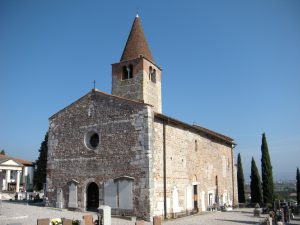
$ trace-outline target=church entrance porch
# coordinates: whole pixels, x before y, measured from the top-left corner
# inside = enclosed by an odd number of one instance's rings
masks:
[[[88,211],[97,211],[99,206],[99,189],[98,185],[94,182],[93,182],[89,184],[87,188],[87,207],[86,207]]]
[[[12,160],[2,159],[3,160],[2,164],[0,159],[0,192],[2,191],[15,192],[19,192],[20,188],[21,175],[22,173],[23,166],[17,162],[16,162]]]

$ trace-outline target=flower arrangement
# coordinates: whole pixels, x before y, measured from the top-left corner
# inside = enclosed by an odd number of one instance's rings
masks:
[[[62,225],[62,219],[60,218],[55,218],[51,220],[51,225]]]
[[[80,225],[80,221],[78,220],[73,220],[72,223],[72,225]]]
[[[62,225],[63,223],[62,224],[62,219],[60,218],[53,218],[55,219],[51,219],[51,223],[49,224],[54,225]],[[80,225],[81,223],[81,221],[79,220],[72,220],[72,225]]]

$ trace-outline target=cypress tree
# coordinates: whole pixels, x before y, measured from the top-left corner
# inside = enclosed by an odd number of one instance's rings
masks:
[[[242,164],[240,153],[238,155],[237,165],[238,163],[237,174],[238,191],[238,197],[239,203],[245,203],[245,199],[244,182],[244,176]]]
[[[5,152],[5,150],[3,148],[0,152],[0,155],[6,155]]]
[[[266,138],[265,133],[263,133],[262,138],[261,152],[262,152],[261,164],[262,172],[262,181],[263,197],[263,201],[266,205],[266,203],[271,203],[272,205],[274,198],[274,191],[273,178],[271,161],[270,159],[268,147]]]
[[[261,204],[262,202],[262,192],[260,176],[254,159],[252,156],[251,167],[251,177],[250,175],[251,180],[250,184],[251,196],[251,203],[257,203]]]
[[[297,166],[297,172],[296,177],[297,183],[296,187],[297,185],[297,204],[300,205],[300,178],[299,169]]]
[[[47,161],[48,145],[47,147],[48,139],[48,131],[45,136],[44,140],[41,144],[39,151],[39,156],[37,160],[36,161],[36,169],[34,175],[34,181],[33,179],[34,186],[36,190],[40,190],[43,188],[43,184],[46,183],[46,177]]]

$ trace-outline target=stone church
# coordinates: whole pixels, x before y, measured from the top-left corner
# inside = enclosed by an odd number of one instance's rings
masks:
[[[110,205],[113,214],[124,215],[131,215],[150,220],[154,216],[165,218],[175,217],[210,210],[213,206],[226,204],[231,205],[237,204],[237,185],[233,149],[235,145],[233,139],[224,135],[196,125],[191,125],[163,114],[162,109],[161,83],[162,71],[153,58],[142,28],[139,17],[136,15],[123,52],[119,62],[112,64],[112,93],[110,94],[94,89],[71,104],[49,118],[49,128],[47,178],[46,191],[50,205],[55,207],[85,210],[95,210],[101,205]]]

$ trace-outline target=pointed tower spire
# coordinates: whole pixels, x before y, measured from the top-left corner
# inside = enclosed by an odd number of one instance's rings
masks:
[[[122,55],[120,61],[124,61],[140,57],[141,55],[152,62],[154,62],[154,61],[145,36],[142,28],[140,20],[138,14],[137,14],[134,21],[129,35]]]
[[[155,64],[143,31],[138,15],[136,15],[120,61],[116,63],[112,64],[112,94],[118,96],[129,99],[142,102],[153,106],[154,112],[162,113],[161,79],[161,69]]]

